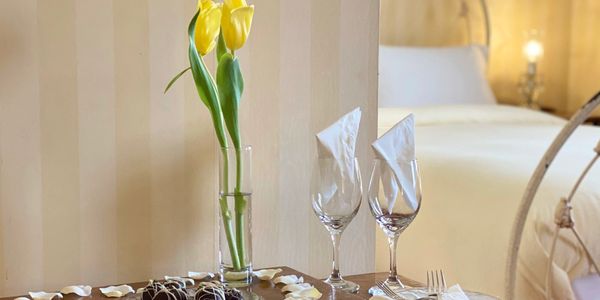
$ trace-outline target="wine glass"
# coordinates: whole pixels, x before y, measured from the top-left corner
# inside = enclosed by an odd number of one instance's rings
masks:
[[[355,283],[344,280],[340,274],[339,267],[339,251],[341,235],[348,225],[356,215],[360,207],[362,196],[362,181],[359,166],[356,157],[347,164],[340,165],[335,159],[323,158],[319,158],[313,170],[311,188],[312,208],[330,234],[333,245],[333,265],[331,274],[324,281],[337,289],[353,293],[357,292],[360,286]]]
[[[402,170],[404,175],[403,180],[399,180],[386,161],[379,159],[375,159],[373,163],[373,168],[368,190],[368,201],[371,212],[387,237],[390,254],[390,269],[388,277],[384,283],[393,289],[404,289],[405,287],[397,276],[396,257],[396,249],[398,237],[411,223],[419,212],[421,204],[421,192],[419,168],[416,160],[405,162],[398,162],[398,168],[393,168],[398,171]],[[380,289],[375,286],[368,291],[372,294],[379,294]]]

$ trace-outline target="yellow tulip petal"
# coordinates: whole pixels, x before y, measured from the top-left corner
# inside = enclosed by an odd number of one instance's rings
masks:
[[[242,47],[245,43],[250,32],[254,11],[254,6],[244,6],[231,11],[231,15],[228,24],[224,28],[224,37],[227,47],[232,50],[236,50]]]
[[[195,32],[195,41],[196,47],[199,53],[203,56],[210,52],[216,45],[216,39],[220,31],[221,17],[222,14],[219,6],[214,6],[214,7],[201,11],[199,15],[196,23]]]
[[[223,5],[223,17],[222,26],[226,26],[229,21],[230,17],[232,11],[239,8],[248,6],[245,0],[224,0]]]
[[[217,4],[211,0],[199,0],[198,3],[198,10],[208,10],[216,6]]]
[[[245,0],[224,0],[224,5],[230,7],[231,10],[242,7],[248,6]]]
[[[221,27],[227,27],[228,25],[231,13],[232,7],[226,0],[223,4],[222,11]]]

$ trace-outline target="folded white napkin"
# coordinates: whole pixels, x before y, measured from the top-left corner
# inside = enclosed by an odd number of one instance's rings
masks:
[[[416,192],[413,185],[412,176],[412,169],[411,162],[416,159],[415,152],[414,127],[414,116],[410,114],[385,133],[378,139],[372,143],[372,147],[377,157],[385,162],[392,172],[392,175],[382,167],[382,178],[384,190],[388,203],[388,210],[391,212],[395,204],[398,188],[401,188],[405,196],[406,204],[414,210],[418,209],[418,203],[416,197]]]
[[[442,300],[469,300],[469,298],[461,288],[460,285],[456,284],[448,289],[446,293],[442,294]]]
[[[475,300],[469,298],[461,288],[461,287],[457,284],[447,289],[447,291],[442,294],[440,300]],[[428,295],[425,289],[421,288],[422,289],[412,289],[400,291],[396,291],[397,294],[407,300],[412,300],[419,299]],[[391,300],[393,299],[384,295],[375,295],[369,299],[372,300]]]
[[[356,142],[358,135],[359,128],[361,117],[361,112],[360,108],[356,108],[316,135],[319,158],[331,158],[336,161],[341,171],[342,176],[348,176],[352,181],[354,174],[354,163]]]

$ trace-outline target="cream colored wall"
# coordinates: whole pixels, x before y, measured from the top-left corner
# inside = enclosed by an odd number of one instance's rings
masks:
[[[208,114],[197,96],[189,75],[165,96],[162,92],[166,82],[186,65],[186,27],[195,7],[194,0],[179,1],[7,0],[0,4],[0,295],[14,295],[33,290],[53,290],[69,284],[102,285],[184,273],[190,270],[215,270],[215,207],[217,162],[216,145]],[[370,153],[367,145],[376,135],[378,1],[349,0],[295,1],[251,0],[257,9],[252,35],[246,47],[240,53],[247,87],[241,108],[245,140],[254,146],[254,181],[253,227],[255,266],[289,265],[317,276],[325,276],[330,266],[330,241],[309,206],[309,166],[315,155],[313,134],[356,106],[364,108],[358,152],[366,179]],[[347,274],[374,270],[374,224],[365,204],[342,240],[342,268]]]
[[[568,54],[568,84],[569,98],[567,110],[574,111],[586,102],[592,95],[600,90],[600,67],[600,50],[600,41],[598,38],[598,28],[600,28],[600,19],[597,17],[600,13],[600,2],[593,0],[581,0],[572,2],[570,11],[571,15],[570,34],[570,50]],[[595,115],[600,116],[600,112],[596,110]]]
[[[524,32],[530,29],[541,29],[543,33],[542,40],[545,47],[545,53],[538,70],[544,75],[545,90],[539,98],[543,106],[554,108],[557,112],[567,115],[571,114],[600,89],[600,85],[596,79],[600,76],[599,68],[593,68],[600,60],[596,30],[600,24],[596,17],[600,11],[600,2],[593,0],[569,1],[519,0],[487,0],[489,8],[492,34],[490,63],[488,73],[491,85],[499,101],[505,103],[519,103],[522,99],[519,94],[517,86],[520,74],[525,71],[526,63],[522,53],[522,47],[525,39]],[[465,44],[468,40],[465,19],[459,17],[460,0],[445,1],[427,0],[420,1],[396,0],[381,0],[381,42],[385,44],[414,45],[431,46]],[[472,17],[471,26],[475,42],[482,42],[482,29],[481,14],[478,4],[480,0],[465,0],[469,7]]]

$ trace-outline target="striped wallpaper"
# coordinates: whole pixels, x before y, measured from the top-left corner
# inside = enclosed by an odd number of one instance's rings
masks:
[[[7,296],[34,290],[54,290],[70,284],[103,285],[185,273],[189,270],[215,270],[215,234],[217,146],[206,109],[201,105],[189,75],[165,96],[162,91],[169,79],[186,65],[186,27],[196,5],[193,0],[166,1],[162,0],[2,0],[0,6],[0,295]],[[253,31],[247,46],[240,53],[247,86],[242,106],[245,142],[254,145],[254,187],[253,222],[254,259],[257,266],[289,265],[317,276],[325,276],[330,266],[330,244],[328,236],[311,211],[309,203],[310,164],[315,155],[314,133],[358,105],[364,109],[358,151],[365,179],[370,162],[368,144],[376,136],[378,1],[351,0],[301,1],[250,0],[257,7]],[[346,232],[342,244],[342,268],[347,274],[374,270],[374,223],[364,204],[359,215]]]

